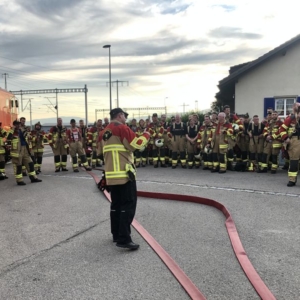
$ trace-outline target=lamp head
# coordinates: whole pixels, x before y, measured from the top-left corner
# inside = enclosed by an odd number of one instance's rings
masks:
[[[110,48],[112,46],[110,45],[104,45],[103,48]]]

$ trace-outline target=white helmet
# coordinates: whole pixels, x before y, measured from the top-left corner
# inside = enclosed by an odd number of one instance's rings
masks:
[[[206,147],[205,146],[204,151],[206,154],[210,154],[212,152],[212,148],[208,147]]]
[[[155,140],[155,146],[158,147],[162,147],[164,143],[164,140],[162,139],[159,139]]]
[[[201,156],[200,152],[199,154],[194,155],[195,158],[199,160],[200,160]]]
[[[234,131],[238,131],[239,129],[239,125],[235,123],[233,124],[232,125]]]
[[[143,147],[138,150],[141,152],[143,152],[145,149],[145,147]]]

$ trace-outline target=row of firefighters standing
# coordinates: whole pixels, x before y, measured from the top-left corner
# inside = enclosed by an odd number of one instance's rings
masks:
[[[182,168],[200,167],[200,156],[203,162],[203,169],[213,172],[225,173],[227,169],[233,170],[234,155],[236,159],[235,171],[256,171],[260,173],[266,173],[270,167],[272,174],[276,174],[278,167],[278,156],[281,150],[285,158],[285,164],[284,169],[288,169],[289,180],[288,186],[295,185],[298,169],[298,158],[295,159],[295,146],[296,137],[298,142],[300,134],[297,115],[298,104],[295,103],[294,114],[286,118],[284,122],[280,120],[276,111],[268,109],[266,119],[261,123],[258,116],[254,115],[250,123],[248,115],[238,116],[230,113],[230,106],[225,106],[224,111],[213,117],[206,115],[202,126],[196,118],[191,118],[187,125],[181,122],[180,116],[176,115],[175,119],[170,125],[166,121],[164,114],[159,122],[157,114],[153,114],[151,122],[147,127],[142,119],[138,125],[130,125],[131,129],[135,132],[137,137],[141,136],[146,128],[152,136],[146,148],[135,151],[136,167],[146,166],[147,157],[156,169],[160,160],[162,167],[166,167],[168,163],[172,168],[176,168],[179,158]],[[296,152],[300,152],[300,147]]]
[[[146,127],[144,122],[139,121],[139,126],[130,126],[135,133],[137,137],[142,135],[145,129],[150,132],[151,138],[147,147],[136,151],[136,166],[145,166],[147,157],[156,168],[160,160],[161,167],[166,167],[168,162],[175,169],[179,159],[183,168],[194,166],[199,169],[201,152],[204,169],[214,172],[225,173],[227,168],[232,170],[235,151],[237,162],[241,162],[248,171],[256,170],[261,173],[266,172],[271,161],[271,173],[275,174],[278,167],[278,155],[284,144],[286,158],[290,157],[289,168],[289,186],[295,185],[298,171],[298,150],[296,146],[299,142],[300,131],[299,127],[298,106],[295,104],[294,113],[283,122],[279,120],[277,112],[270,109],[264,122],[259,122],[259,118],[255,115],[250,123],[244,118],[230,113],[229,105],[224,107],[224,112],[210,116],[205,116],[203,126],[196,118],[191,118],[187,125],[182,122],[178,114],[171,124],[167,124],[165,116],[159,122],[157,114],[153,114],[151,123]],[[78,172],[78,165],[82,164],[87,170],[91,170],[90,166],[94,167],[101,166],[102,162],[97,151],[97,144],[99,133],[106,127],[100,119],[92,128],[88,129],[81,120],[78,128],[73,118],[70,123],[72,128],[68,129],[62,125],[62,119],[58,118],[57,126],[52,127],[47,137],[54,154],[55,171],[67,171],[67,155],[70,154],[74,172]],[[5,153],[4,138],[11,150],[17,183],[23,182],[25,168],[34,183],[37,175],[41,171],[41,167],[44,148],[44,139],[46,135],[41,129],[41,124],[37,123],[31,132],[25,124],[25,118],[21,118],[20,122],[14,121],[14,128],[9,132],[4,131],[0,125],[0,179],[5,179]],[[22,158],[29,153],[29,158]]]
[[[72,161],[73,172],[79,172],[78,167],[80,163],[86,170],[91,170],[91,167],[102,166],[101,161],[97,154],[97,142],[100,131],[103,130],[102,120],[98,120],[97,124],[89,129],[85,126],[81,119],[79,128],[76,126],[76,122],[73,118],[70,122],[71,127],[68,130],[62,123],[62,119],[58,117],[57,125],[52,127],[47,135],[43,130],[40,122],[36,123],[33,130],[30,130],[30,127],[25,125],[26,119],[20,117],[20,121],[14,120],[12,129],[6,130],[0,125],[0,180],[7,179],[5,168],[5,156],[8,150],[9,150],[14,168],[15,177],[18,185],[26,185],[22,177],[29,175],[32,182],[39,182],[43,181],[37,178],[36,174],[40,174],[44,150],[44,139],[48,139],[49,144],[52,149],[54,156],[55,172],[64,171],[68,171],[67,166],[67,155],[70,154]]]

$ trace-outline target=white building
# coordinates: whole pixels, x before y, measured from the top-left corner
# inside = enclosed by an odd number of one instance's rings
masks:
[[[267,107],[271,107],[277,111],[281,117],[288,115],[294,102],[300,102],[300,35],[297,36],[255,60],[247,63],[231,67],[229,71],[230,75],[219,82],[219,91],[216,96],[219,105],[230,105],[233,111],[239,114],[249,113],[250,117],[256,114],[261,118],[266,116]]]

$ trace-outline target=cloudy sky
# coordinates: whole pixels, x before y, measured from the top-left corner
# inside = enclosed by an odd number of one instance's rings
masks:
[[[299,21],[297,1],[219,0],[64,0],[0,0],[0,72],[9,74],[7,81],[8,89],[13,91],[38,89],[83,87],[87,83],[88,91],[88,110],[89,120],[93,121],[95,117],[95,109],[109,109],[109,86],[108,49],[103,49],[103,45],[111,44],[112,81],[124,81],[123,86],[119,85],[119,102],[121,107],[162,107],[166,105],[168,112],[178,112],[209,108],[217,91],[218,81],[227,76],[229,67],[255,59],[298,34]],[[84,117],[84,94],[58,94],[59,115]],[[25,96],[32,99],[32,112],[34,120],[56,116],[49,106],[56,101],[53,94]],[[116,83],[112,88],[112,96],[113,108],[116,103]],[[4,79],[1,75],[0,87],[4,88]],[[27,108],[22,114],[29,118],[29,112]],[[138,116],[136,111],[132,111],[131,115]],[[104,117],[101,112],[97,117]]]

